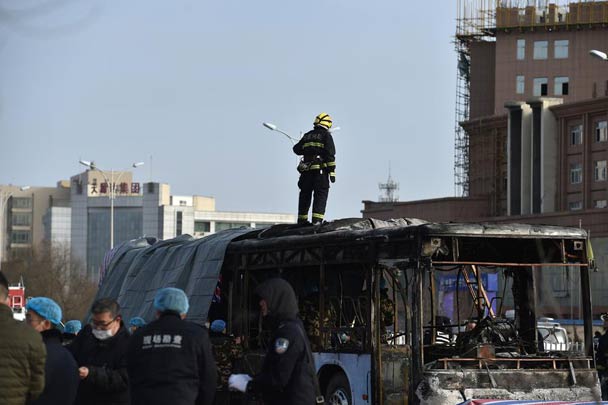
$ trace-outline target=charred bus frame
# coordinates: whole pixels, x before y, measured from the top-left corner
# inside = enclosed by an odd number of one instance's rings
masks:
[[[364,285],[370,286],[363,294],[369,306],[366,316],[360,350],[343,351],[338,347],[316,353],[315,358],[322,387],[326,389],[334,373],[344,373],[350,382],[352,403],[404,403],[425,402],[417,390],[429,374],[436,372],[429,369],[425,356],[429,345],[424,343],[424,330],[435,330],[434,272],[450,267],[470,268],[479,286],[470,288],[477,296],[476,304],[482,313],[491,312],[491,304],[482,298],[483,288],[476,266],[497,266],[518,269],[514,274],[514,287],[529,294],[517,303],[518,329],[528,343],[523,349],[533,353],[536,340],[536,317],[534,301],[534,269],[546,266],[571,266],[579,269],[583,310],[586,356],[577,356],[574,364],[588,372],[578,383],[592,391],[597,389],[593,358],[591,302],[586,232],[578,229],[546,226],[467,224],[415,224],[402,220],[394,223],[370,220],[368,228],[357,226],[362,220],[306,228],[274,227],[236,239],[227,248],[222,274],[230,281],[229,326],[244,332],[246,345],[253,346],[249,335],[250,319],[242,315],[257,311],[251,296],[252,284],[257,274],[266,277],[280,275],[288,278],[292,274],[317,269],[320,292],[318,296],[318,312],[323,315],[330,305],[326,292],[327,280],[336,269],[351,266],[362,269],[365,276]],[[389,279],[395,311],[392,331],[388,337],[381,329],[379,307],[381,278]],[[369,361],[368,375],[355,377],[346,369],[350,360],[358,364]],[[458,367],[465,367],[464,362],[448,357],[438,357],[436,363],[446,368],[453,367],[452,362],[458,363]],[[342,325],[321,325],[323,336],[343,333]],[[430,305],[431,321],[428,326],[424,318],[425,307]],[[484,362],[490,384],[494,385],[487,363],[492,363],[487,358]],[[573,361],[567,363],[573,376]],[[436,342],[433,332],[430,347]]]

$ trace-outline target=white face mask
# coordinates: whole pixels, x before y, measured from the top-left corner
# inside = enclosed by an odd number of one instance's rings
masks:
[[[92,332],[93,335],[96,339],[101,340],[105,340],[113,336],[113,334],[112,330],[101,330],[93,329]]]

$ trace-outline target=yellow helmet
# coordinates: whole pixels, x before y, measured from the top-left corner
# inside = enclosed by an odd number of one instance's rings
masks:
[[[321,126],[329,130],[332,126],[332,120],[328,113],[319,113],[321,114],[317,115],[314,121],[314,125],[317,126]]]

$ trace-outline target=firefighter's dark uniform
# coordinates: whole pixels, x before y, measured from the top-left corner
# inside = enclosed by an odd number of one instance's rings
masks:
[[[260,285],[256,290],[256,294],[267,302],[273,328],[273,336],[260,372],[247,384],[247,392],[261,395],[266,405],[310,405],[315,403],[315,389],[310,360],[309,344],[305,335],[302,323],[297,317],[298,309],[296,297],[290,285],[284,279],[270,279]]]
[[[323,221],[329,190],[329,181],[334,182],[336,165],[335,158],[335,145],[331,134],[328,129],[331,125],[331,119],[327,114],[323,113],[316,118],[314,129],[306,133],[302,138],[293,148],[295,154],[303,156],[298,169],[301,174],[297,185],[300,189],[298,211],[298,223],[308,223],[308,211],[314,194],[312,213],[312,223],[319,223]]]

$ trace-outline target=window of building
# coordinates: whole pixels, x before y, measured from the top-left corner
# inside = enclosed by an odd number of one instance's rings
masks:
[[[534,50],[533,59],[540,60],[547,59],[548,55],[548,41],[535,41],[534,44]]]
[[[267,222],[268,223],[262,222],[257,222],[254,224],[254,228],[258,229],[263,228],[269,227],[274,225],[277,223]]]
[[[12,216],[12,221],[11,221],[13,226],[31,226],[31,213],[13,213]]]
[[[608,207],[608,201],[604,199],[600,199],[602,200],[595,200],[594,203],[594,208],[604,208]]]
[[[30,231],[12,231],[11,234],[11,243],[20,244],[29,244],[31,239],[30,235],[31,235]]]
[[[595,161],[594,164],[594,180],[597,181],[606,181],[607,177],[607,162],[606,160],[602,160],[600,161]]]
[[[582,208],[582,201],[572,201],[574,202],[569,202],[569,210],[572,211],[581,210]]]
[[[578,145],[582,144],[582,124],[581,126],[580,124],[575,126],[570,129],[570,145]]]
[[[518,39],[517,42],[517,60],[524,60],[525,58],[525,39]]]
[[[596,122],[595,133],[595,138],[596,142],[606,142],[608,139],[608,121],[602,120],[604,121],[600,121]]]
[[[583,173],[582,172],[582,166],[580,163],[570,164],[570,183],[573,184],[578,184],[582,182]]]
[[[523,75],[520,75],[516,76],[516,93],[519,94],[524,94],[525,88],[525,78]]]
[[[533,95],[536,96],[546,96],[548,93],[547,89],[547,85],[548,81],[547,78],[534,78],[534,84]]]
[[[195,233],[205,233],[210,232],[210,222],[206,221],[195,221],[194,225],[194,229]]]
[[[215,227],[216,232],[227,229],[238,228],[245,226],[246,227],[250,226],[250,222],[244,223],[246,222],[216,222]]]
[[[176,236],[178,236],[182,235],[183,227],[183,214],[181,211],[177,211],[176,214]]]
[[[569,41],[567,40],[557,40],[555,41],[554,42],[554,58],[557,59],[563,59],[568,58],[568,53]]]
[[[13,197],[12,200],[12,208],[21,209],[31,209],[32,205],[32,199],[27,197]]]
[[[555,77],[554,82],[554,94],[557,95],[568,95],[569,85],[569,78],[567,77]]]

